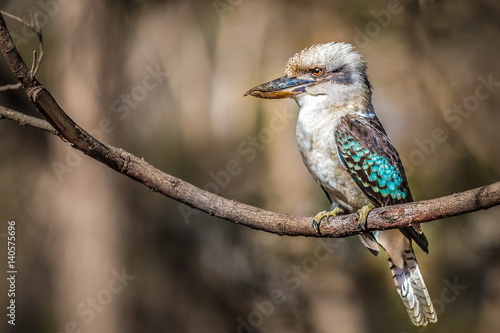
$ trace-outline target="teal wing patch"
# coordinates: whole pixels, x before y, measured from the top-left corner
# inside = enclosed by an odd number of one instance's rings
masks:
[[[375,206],[384,206],[405,203],[413,201],[402,163],[396,149],[392,144],[377,117],[368,118],[355,114],[348,114],[340,119],[334,134],[340,161],[349,174],[359,187]],[[428,252],[428,242],[419,225],[400,229],[408,237],[415,240],[418,245],[426,252]]]
[[[340,160],[357,184],[376,206],[383,206],[413,201],[411,195],[403,168],[398,153],[381,127],[377,119],[365,118],[354,113],[341,118],[335,132],[335,137]]]

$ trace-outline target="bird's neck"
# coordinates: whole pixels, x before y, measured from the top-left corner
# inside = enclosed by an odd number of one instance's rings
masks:
[[[357,113],[361,115],[371,117],[375,115],[371,100],[371,90],[369,87],[361,86],[340,86],[326,94],[321,94],[315,95],[305,94],[295,97],[296,101],[300,108],[302,113],[311,113],[311,116],[322,118],[329,118],[328,114],[333,113],[340,113],[344,114],[349,113]]]
[[[348,108],[337,107],[337,104],[332,104],[327,95],[318,95],[314,96],[308,95],[304,95],[296,99],[297,103],[300,107],[297,125],[297,138],[299,142],[299,148],[302,154],[307,154],[306,150],[310,149],[308,142],[314,142],[318,143],[323,142],[333,142],[334,129],[339,118],[351,112]],[[305,141],[305,147],[301,146]]]
[[[375,115],[371,102],[371,94],[370,90],[352,89],[356,87],[341,87],[337,89],[333,90],[328,94],[318,95],[303,94],[295,98],[300,108],[297,126],[297,137],[299,141],[299,147],[301,140],[308,140],[328,142],[333,142],[333,134],[338,121],[341,117],[351,113],[356,113],[366,117],[374,117]]]

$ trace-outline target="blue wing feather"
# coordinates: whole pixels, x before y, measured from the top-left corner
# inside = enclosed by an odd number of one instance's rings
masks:
[[[348,114],[340,119],[335,131],[335,137],[339,159],[352,178],[374,205],[378,207],[409,202],[413,201],[402,163],[396,149],[392,144],[377,117],[370,118],[355,114]],[[414,239],[421,248],[427,252],[428,243],[419,226],[400,229],[408,237]]]
[[[376,206],[382,206],[413,201],[411,195],[403,168],[398,153],[383,130],[380,123],[376,118],[366,118],[356,114],[350,114],[341,118],[336,129],[335,137],[340,160],[357,184]]]

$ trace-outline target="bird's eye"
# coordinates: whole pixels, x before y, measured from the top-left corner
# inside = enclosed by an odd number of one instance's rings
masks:
[[[312,74],[317,77],[321,76],[324,72],[322,68],[316,67],[312,70]]]

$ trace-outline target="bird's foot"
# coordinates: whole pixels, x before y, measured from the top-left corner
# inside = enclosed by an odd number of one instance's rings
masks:
[[[313,228],[315,229],[317,233],[320,233],[320,225],[321,221],[325,218],[327,218],[327,219],[332,216],[336,216],[342,213],[341,209],[337,207],[331,211],[323,211],[317,214],[314,218],[312,224]]]
[[[368,215],[371,210],[375,208],[375,206],[371,203],[363,207],[357,211],[358,220],[357,229],[359,230],[366,229],[366,222]]]

